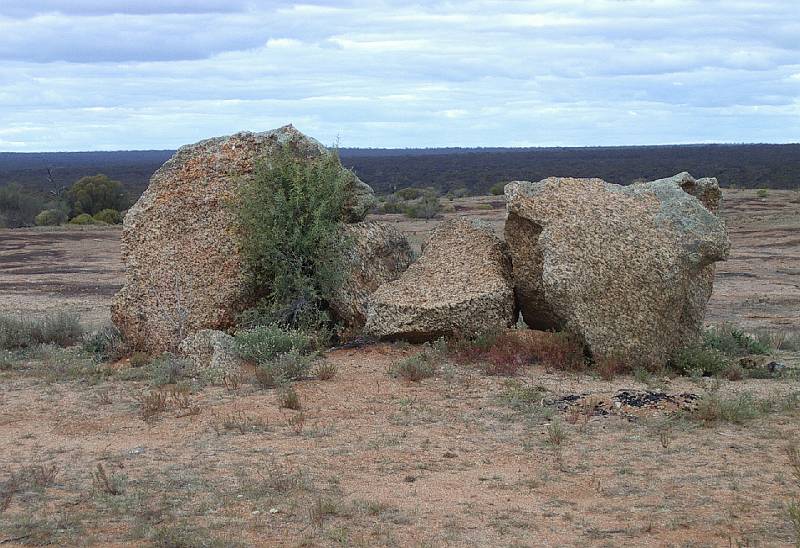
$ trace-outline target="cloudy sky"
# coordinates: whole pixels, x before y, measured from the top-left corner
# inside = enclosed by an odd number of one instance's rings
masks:
[[[0,0],[0,151],[104,150],[169,148],[242,129],[265,130],[289,123],[327,143],[365,147],[482,146],[564,146],[722,142],[800,142],[800,1],[792,0],[589,0],[403,2],[310,0],[306,3],[246,0]]]

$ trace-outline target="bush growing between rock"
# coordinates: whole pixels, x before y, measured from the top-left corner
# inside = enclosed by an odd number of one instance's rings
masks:
[[[62,210],[56,209],[48,209],[39,213],[34,220],[36,226],[57,226],[63,224],[67,219],[67,215]]]
[[[313,160],[300,160],[292,156],[289,150],[285,149],[273,160],[256,168],[253,179],[243,184],[235,207],[241,234],[241,249],[247,282],[257,309],[264,317],[282,325],[316,329],[331,322],[325,303],[343,282],[343,254],[348,243],[341,233],[351,173],[342,169],[336,154],[329,154]]]

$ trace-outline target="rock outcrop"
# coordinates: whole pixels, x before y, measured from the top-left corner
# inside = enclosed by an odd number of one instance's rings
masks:
[[[234,214],[229,205],[240,185],[250,177],[258,161],[267,160],[285,147],[300,158],[311,159],[329,153],[319,142],[304,135],[290,125],[263,133],[246,132],[208,140],[182,147],[152,177],[148,188],[125,217],[122,238],[122,257],[126,267],[126,282],[112,304],[112,319],[128,341],[136,347],[152,352],[174,349],[186,335],[205,328],[220,329],[232,325],[237,315],[246,305],[242,266],[237,248]],[[347,170],[350,181],[351,198],[346,206],[349,221],[361,221],[374,201],[372,189]]]
[[[509,216],[504,233],[511,252],[516,296],[525,321],[532,327],[565,329],[580,336],[595,356],[611,356],[638,364],[663,363],[674,350],[694,340],[701,332],[706,303],[710,296],[714,262],[726,259],[730,246],[724,224],[715,214],[719,206],[719,188],[714,179],[693,180],[687,173],[670,178],[623,187],[595,179],[549,178],[536,183],[514,182],[505,187]]]
[[[345,261],[345,280],[329,304],[334,314],[343,324],[347,333],[357,334],[366,322],[368,299],[381,285],[395,280],[410,266],[414,259],[414,255],[408,240],[400,231],[388,224],[376,222],[363,222],[344,226],[344,237],[348,239],[350,244]]]
[[[386,339],[403,339],[415,342],[430,340],[449,334],[473,334],[493,328],[510,326],[516,318],[509,260],[505,243],[494,235],[489,227],[459,217],[442,222],[433,232],[419,259],[406,270],[399,279],[381,286],[369,299],[366,330],[370,335]]]
[[[204,329],[187,336],[180,344],[179,351],[188,358],[192,365],[191,370],[186,372],[190,376],[199,377],[205,382],[213,384],[221,384],[227,376],[239,374],[243,363],[236,351],[236,343],[234,338],[226,333],[214,330]]]

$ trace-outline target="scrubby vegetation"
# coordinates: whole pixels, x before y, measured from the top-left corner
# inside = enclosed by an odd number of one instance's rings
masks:
[[[434,219],[444,208],[441,201],[439,191],[434,188],[407,187],[381,198],[381,202],[378,209],[382,213],[404,213],[408,218]],[[451,199],[468,195],[469,191],[463,188],[449,192],[447,197]]]
[[[53,344],[64,346],[74,344],[80,340],[84,332],[77,315],[70,312],[59,312],[52,315],[31,319],[8,316],[0,316],[0,349],[10,350],[22,348],[28,348],[43,344]]]
[[[237,350],[242,358],[255,364],[257,381],[262,387],[273,388],[304,377],[309,373],[316,357],[316,349],[322,343],[307,332],[300,329],[286,328],[273,324],[259,326],[243,330],[236,333]]]
[[[70,213],[72,217],[84,214],[93,216],[107,209],[118,211],[126,209],[128,205],[128,199],[121,182],[109,179],[106,175],[100,174],[96,175],[83,177],[74,183],[65,193],[65,199],[70,208]]]
[[[285,150],[271,161],[260,165],[251,180],[245,183],[234,204],[241,232],[241,249],[247,278],[261,323],[272,322],[285,326],[318,329],[330,323],[326,302],[341,284],[343,277],[343,254],[348,244],[341,231],[349,181],[348,174],[342,170],[337,156],[333,153],[311,161],[296,159],[289,150]]]

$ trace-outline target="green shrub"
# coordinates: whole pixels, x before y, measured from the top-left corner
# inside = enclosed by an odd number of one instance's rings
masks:
[[[497,183],[496,183],[490,187],[490,193],[493,195],[503,195],[505,186],[508,183],[504,182],[499,182]]]
[[[436,357],[430,352],[424,351],[409,357],[405,358],[390,368],[389,372],[392,377],[399,378],[412,382],[419,382],[434,375],[436,370]]]
[[[99,174],[81,178],[70,187],[65,194],[66,199],[71,211],[71,215],[78,216],[83,213],[91,216],[106,209],[111,209],[119,211],[126,209],[128,202],[128,198],[124,191],[122,183],[110,179],[105,175]]]
[[[70,219],[69,224],[78,225],[90,225],[97,224],[95,220],[90,214],[86,213],[82,213]]]
[[[756,193],[757,197],[760,198],[767,198],[768,196],[768,190],[766,189],[758,189]]]
[[[671,365],[681,374],[687,375],[708,376],[719,374],[728,368],[730,364],[729,360],[723,353],[716,349],[698,345],[694,345],[682,348],[675,353],[671,360]]]
[[[407,201],[415,200],[421,197],[425,191],[422,189],[414,187],[406,187],[408,188],[401,189],[395,192],[395,194],[399,199]]]
[[[161,355],[152,361],[152,384],[155,386],[160,386],[176,384],[183,378],[185,374],[191,367],[191,361],[187,359],[175,355],[169,352],[166,352]]]
[[[134,351],[131,355],[129,359],[130,366],[133,368],[139,368],[144,367],[151,363],[151,357],[147,353],[139,351]]]
[[[325,302],[338,290],[344,278],[343,258],[350,242],[342,236],[341,228],[354,174],[342,168],[337,155],[332,153],[313,160],[302,160],[294,157],[289,149],[285,149],[272,160],[258,165],[251,180],[244,182],[234,206],[240,229],[242,254],[246,279],[257,309],[264,315],[283,325],[316,328],[330,321]]]
[[[100,222],[108,224],[120,224],[123,218],[121,214],[118,210],[112,209],[104,209],[94,215],[93,217],[96,222]]]
[[[299,411],[302,407],[299,396],[292,386],[282,388],[279,394],[279,407]]]
[[[4,186],[0,186],[0,228],[14,228],[33,225],[36,214],[46,208],[46,201],[45,197],[39,194],[23,188],[17,184],[13,183]]]
[[[37,226],[57,226],[63,224],[67,219],[67,215],[62,210],[56,209],[48,209],[41,212],[35,217],[34,221]]]
[[[0,316],[0,349],[12,349],[32,347],[41,344],[56,344],[62,346],[72,345],[80,340],[83,334],[83,329],[76,314],[69,312],[58,312],[58,313],[37,319],[23,319],[7,316]]]
[[[393,194],[386,197],[386,199],[380,207],[380,211],[383,213],[390,214],[401,213],[402,211],[401,205],[399,200],[396,195]]]
[[[315,356],[302,354],[296,350],[292,350],[278,355],[272,360],[261,362],[256,366],[256,378],[258,383],[264,388],[272,388],[282,386],[294,380],[298,380],[307,376],[315,359]]]
[[[235,337],[238,353],[245,360],[261,364],[272,362],[278,355],[290,352],[295,352],[301,354],[308,354],[315,349],[315,338],[303,330],[286,328],[274,324],[258,326],[253,328],[237,331]]]
[[[100,361],[115,361],[121,358],[124,354],[126,349],[121,334],[117,328],[113,326],[108,326],[85,336],[82,345],[82,350],[87,353],[93,355]]]
[[[732,357],[741,357],[751,354],[768,355],[771,349],[767,340],[758,339],[750,335],[730,324],[723,324],[723,325],[707,329],[703,338],[703,344],[706,348],[713,349]]]
[[[403,209],[404,214],[410,218],[433,219],[442,209],[442,205],[437,195],[431,193],[427,193],[418,200],[410,204],[406,205]]]

